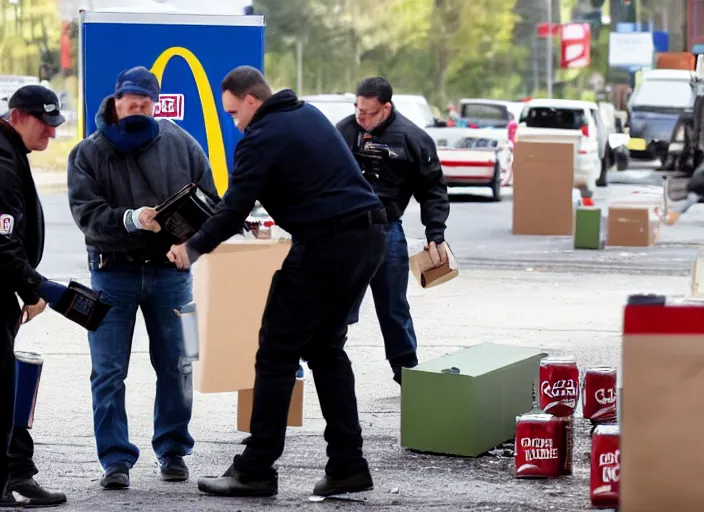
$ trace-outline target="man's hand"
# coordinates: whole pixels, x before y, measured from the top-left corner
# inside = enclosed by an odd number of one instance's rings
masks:
[[[428,250],[432,262],[435,267],[438,267],[447,263],[448,263],[447,248],[446,242],[442,242],[439,246],[434,242],[429,242],[426,246],[426,250]]]
[[[167,254],[169,261],[176,264],[178,269],[183,270],[190,268],[190,262],[187,251],[185,243],[178,245],[172,245],[171,249]]]
[[[36,304],[32,305],[24,305],[22,312],[22,323],[27,323],[40,314],[45,310],[47,304],[44,300],[40,298]]]
[[[139,227],[144,230],[153,231],[151,232],[157,233],[161,231],[161,227],[158,222],[154,220],[157,214],[156,209],[148,207],[143,207],[138,210]]]

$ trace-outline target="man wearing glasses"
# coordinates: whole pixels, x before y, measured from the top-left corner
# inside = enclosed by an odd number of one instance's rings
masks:
[[[444,236],[449,209],[449,198],[435,144],[429,135],[397,111],[392,102],[393,89],[384,77],[372,77],[361,81],[356,92],[355,113],[339,122],[337,128],[354,154],[365,176],[386,208],[388,219],[386,259],[370,284],[385,345],[386,355],[394,374],[394,380],[400,384],[403,367],[411,368],[417,365],[417,343],[407,297],[409,266],[408,249],[401,219],[412,195],[421,205],[421,222],[426,226],[427,249],[434,263],[439,266],[447,262],[446,246]],[[358,321],[359,303],[349,319],[350,324]]]

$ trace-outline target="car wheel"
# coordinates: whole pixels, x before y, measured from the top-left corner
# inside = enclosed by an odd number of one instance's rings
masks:
[[[490,186],[492,193],[492,201],[496,202],[501,201],[502,197],[501,192],[502,185],[501,174],[500,166],[498,162],[495,165],[494,174]]]
[[[606,157],[601,160],[601,172],[599,177],[596,181],[596,187],[605,187],[608,185],[607,176],[609,168],[609,165]]]

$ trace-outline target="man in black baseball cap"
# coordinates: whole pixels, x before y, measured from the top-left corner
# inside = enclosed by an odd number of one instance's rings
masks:
[[[10,123],[21,136],[26,147],[30,151],[43,151],[48,147],[49,139],[55,137],[55,129],[66,121],[60,112],[60,103],[56,94],[51,90],[39,85],[28,85],[19,89],[13,94],[8,103],[9,109],[1,118]]]
[[[21,88],[14,93],[10,100],[8,105],[10,110],[15,109],[31,115],[40,120],[49,126],[56,128],[65,122],[65,118],[60,114],[60,103],[56,94],[48,88],[38,85],[29,85]]]
[[[43,256],[44,242],[44,218],[27,156],[28,152],[45,150],[56,129],[64,120],[60,113],[58,97],[43,86],[32,85],[20,88],[9,100],[10,111],[0,117],[0,277],[0,392],[0,508],[55,506],[67,500],[63,493],[46,490],[34,480],[37,470],[33,462],[34,443],[29,432],[24,426],[14,426],[15,370],[14,340],[21,322],[26,323],[43,312],[47,304],[42,297],[42,283],[47,281],[36,270]],[[25,497],[25,501],[16,502],[13,492]],[[18,304],[17,295],[22,299],[23,307]]]

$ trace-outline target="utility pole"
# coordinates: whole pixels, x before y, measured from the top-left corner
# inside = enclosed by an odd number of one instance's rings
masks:
[[[552,0],[547,0],[548,35],[546,39],[547,43],[547,53],[546,51],[547,59],[547,92],[550,99],[553,97],[553,43],[552,39],[553,35],[552,24]]]
[[[298,96],[303,95],[303,39],[299,36],[296,41],[297,65],[297,90],[296,92]]]

